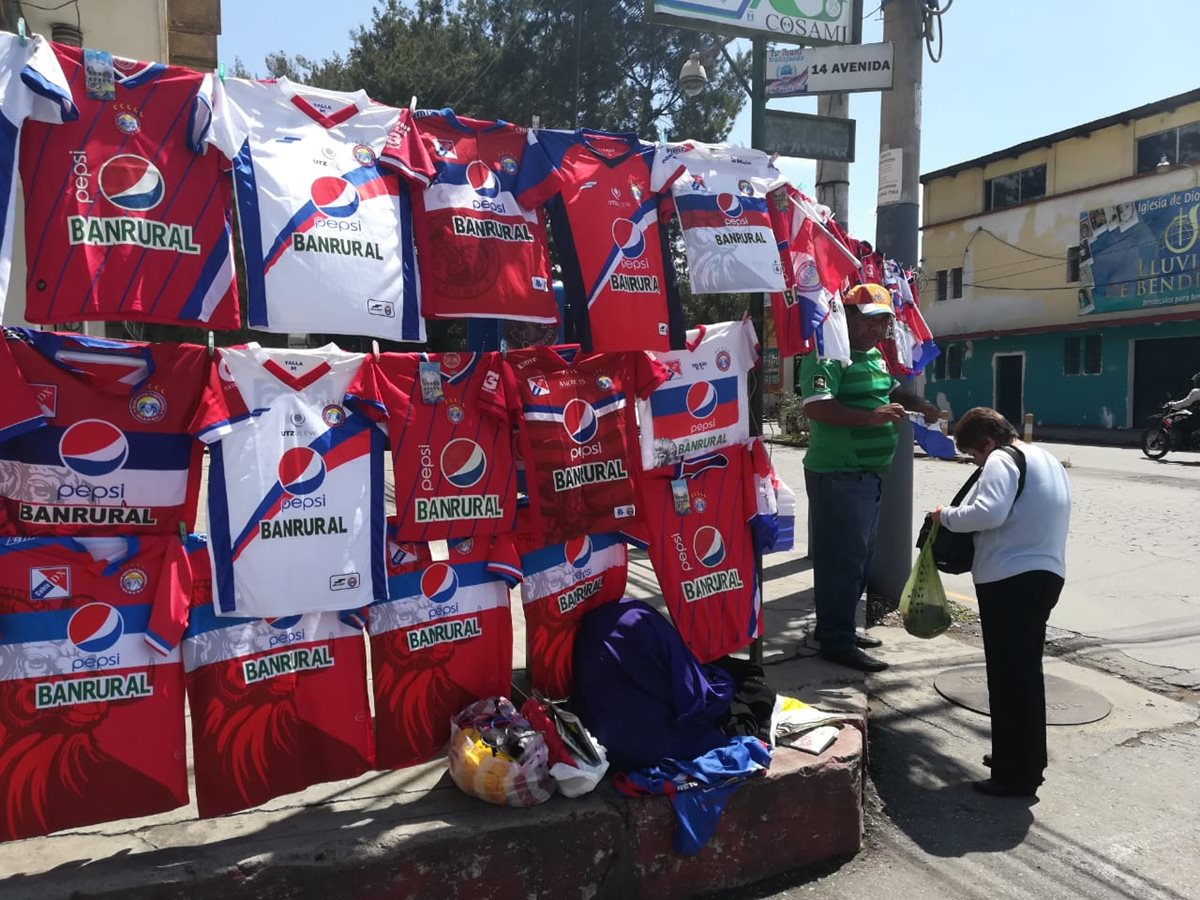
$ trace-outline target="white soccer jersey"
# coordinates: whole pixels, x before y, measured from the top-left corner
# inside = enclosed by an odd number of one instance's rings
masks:
[[[273,332],[360,334],[400,341],[424,341],[409,196],[400,176],[376,165],[399,111],[370,101],[365,92],[339,93],[297,85],[283,78],[265,83],[226,78],[214,90],[214,120],[208,139],[232,161],[246,267],[250,326]]]
[[[373,423],[343,405],[343,398],[364,357],[328,345],[316,350],[266,350],[254,344],[222,349],[191,430],[210,447],[208,510],[215,607],[218,614],[270,617],[360,608],[387,596],[383,554],[385,530],[382,466],[385,437]]]
[[[767,194],[787,182],[771,164],[768,155],[757,150],[725,144],[707,144],[689,141],[682,143],[676,158],[687,166],[688,174],[674,182],[671,188],[683,231],[692,293],[720,293],[750,291],[782,291],[785,285],[778,246],[769,219]]]
[[[698,327],[688,332],[686,349],[653,354],[669,370],[669,377],[646,398],[637,400],[642,464],[648,469],[670,464],[749,440],[747,373],[757,364],[759,346],[752,323],[747,320]]]
[[[22,124],[28,119],[55,124],[77,119],[79,114],[61,67],[48,42],[40,36],[32,36],[23,40],[14,34],[0,33],[0,132],[0,204],[3,208],[0,218],[0,313],[2,313],[11,269],[13,227],[14,223],[17,152]]]

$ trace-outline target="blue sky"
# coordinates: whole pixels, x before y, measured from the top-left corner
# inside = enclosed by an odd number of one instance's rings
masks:
[[[1200,4],[1195,0],[1156,0],[1139,3],[1120,0],[956,0],[944,17],[945,46],[941,63],[924,62],[921,171],[926,172],[1200,86],[1200,73],[1191,62],[1187,41],[1200,27]],[[224,4],[220,56],[227,63],[240,56],[251,71],[262,72],[265,54],[277,50],[320,58],[349,48],[351,28],[370,23],[373,0],[258,0]],[[850,171],[850,230],[858,237],[873,241],[877,181],[879,94],[851,94],[850,116],[857,120],[857,159]],[[783,159],[781,169],[803,189],[813,192],[814,163]],[[863,42],[882,40],[881,12],[864,19]],[[749,104],[730,134],[734,143],[749,142]],[[816,99],[772,102],[773,107],[816,113]],[[879,0],[864,0],[868,12],[879,6]]]

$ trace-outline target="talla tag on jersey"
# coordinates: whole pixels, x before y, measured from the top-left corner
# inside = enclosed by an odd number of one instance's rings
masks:
[[[680,478],[671,481],[671,489],[675,511],[679,515],[689,514],[691,511],[690,499],[687,480]]]
[[[103,50],[85,49],[84,54],[85,85],[88,98],[104,101],[115,101],[115,79],[112,53]]]
[[[444,397],[440,366],[436,361],[424,360],[419,363],[419,378],[423,403],[434,404],[441,403]]]

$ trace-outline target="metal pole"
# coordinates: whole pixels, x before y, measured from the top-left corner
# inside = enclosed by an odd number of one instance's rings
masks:
[[[892,0],[884,5],[884,40],[895,43],[894,90],[882,93],[880,123],[880,153],[900,149],[902,181],[899,200],[877,207],[876,249],[910,267],[918,263],[919,158],[922,67],[924,51],[922,6],[920,0]],[[895,608],[910,570],[914,551],[912,531],[913,437],[912,425],[905,417],[899,424],[899,445],[890,470],[884,475],[878,534],[868,590]],[[903,379],[906,388],[912,389],[912,379]]]
[[[753,149],[765,150],[765,123],[766,101],[765,79],[766,41],[755,38],[752,45],[751,137],[751,145]],[[764,370],[760,364],[755,374],[750,401],[751,418],[753,427],[760,436],[764,434],[763,417],[763,387]],[[760,341],[764,334],[764,316],[765,294],[758,292],[750,295],[750,312],[753,324]],[[761,552],[755,549],[756,578],[760,595],[765,597],[765,587],[763,583],[763,565]],[[757,638],[750,647],[750,661],[761,665],[763,657],[762,640]]]

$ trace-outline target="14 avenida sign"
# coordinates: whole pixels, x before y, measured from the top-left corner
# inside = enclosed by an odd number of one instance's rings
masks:
[[[1087,211],[1080,216],[1080,313],[1125,311],[1200,302],[1200,187]]]

